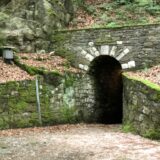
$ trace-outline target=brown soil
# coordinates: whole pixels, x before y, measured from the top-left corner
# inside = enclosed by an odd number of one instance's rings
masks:
[[[18,67],[14,64],[9,64],[3,63],[5,62],[1,59],[3,58],[0,58],[0,83],[4,83],[10,81],[18,81],[25,80],[34,79],[34,77],[29,75],[28,73]]]
[[[148,69],[145,71],[130,72],[127,72],[128,75],[132,76],[136,76],[136,77],[145,79],[150,81],[158,85],[160,85],[160,65],[156,66],[155,66],[149,69]]]
[[[16,54],[20,57],[20,62],[23,64],[28,64],[26,65],[31,66],[43,69],[50,71],[57,71],[61,73],[63,73],[67,71],[74,73],[76,73],[80,71],[80,70],[77,69],[70,66],[69,62],[65,59],[59,56],[52,55],[48,54],[44,54],[28,53],[18,53],[20,54]]]
[[[10,130],[4,131],[0,131],[0,160],[160,160],[160,142],[158,142],[146,139],[139,136],[128,133],[122,133],[120,125],[90,125],[81,124],[77,125],[66,125],[51,127],[26,129]]]

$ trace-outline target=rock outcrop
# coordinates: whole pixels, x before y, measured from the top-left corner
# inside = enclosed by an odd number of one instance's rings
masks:
[[[41,50],[45,50],[49,51],[50,45],[50,38],[52,33],[54,29],[60,29],[66,26],[72,18],[73,16],[74,11],[73,4],[71,0],[37,0],[2,0],[0,3],[0,27],[1,33],[6,41],[5,40],[5,45],[11,45],[15,46],[18,50],[25,52],[33,52]]]

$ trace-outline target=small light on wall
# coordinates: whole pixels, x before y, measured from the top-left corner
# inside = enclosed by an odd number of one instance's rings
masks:
[[[13,55],[13,51],[14,47],[6,46],[4,46],[0,49],[2,49],[3,56],[2,54],[4,61],[5,62],[11,64],[12,64],[13,59],[14,59]]]

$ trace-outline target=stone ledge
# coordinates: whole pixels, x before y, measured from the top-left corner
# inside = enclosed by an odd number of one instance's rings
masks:
[[[148,80],[146,80],[142,78],[138,78],[134,76],[130,76],[125,73],[123,73],[123,76],[127,77],[128,79],[140,82],[148,86],[149,87],[158,91],[160,91],[160,86]]]

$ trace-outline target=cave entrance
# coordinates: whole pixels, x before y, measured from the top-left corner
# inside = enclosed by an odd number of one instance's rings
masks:
[[[119,61],[118,61],[114,58],[110,56],[105,55],[101,55],[101,56],[95,58],[91,63],[89,73],[93,78],[94,80],[96,97],[95,112],[96,122],[101,123],[110,124],[121,123],[122,121],[122,91],[123,87],[122,80],[122,74],[121,76],[122,70],[121,65]]]

